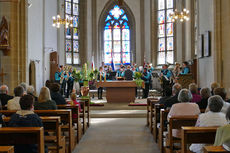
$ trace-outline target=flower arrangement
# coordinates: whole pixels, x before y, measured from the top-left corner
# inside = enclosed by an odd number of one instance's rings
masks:
[[[88,81],[86,82],[91,81],[95,79],[96,79],[97,76],[99,72],[97,69],[93,70],[89,69],[89,67],[87,63],[86,62],[83,66],[81,71],[77,71],[76,68],[72,71],[74,72],[72,73],[74,78],[76,79],[74,80],[78,82],[82,80],[85,82]],[[85,86],[87,85],[84,83],[84,87]]]
[[[135,72],[134,75],[135,82],[139,88],[140,87],[141,87],[143,82],[142,78],[141,80],[142,74],[139,72]]]

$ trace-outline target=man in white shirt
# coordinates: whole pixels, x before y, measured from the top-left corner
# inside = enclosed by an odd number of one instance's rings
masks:
[[[23,96],[24,92],[24,91],[23,87],[19,86],[15,88],[14,91],[15,97],[12,99],[8,101],[7,105],[7,109],[10,110],[21,110],[21,108],[19,102],[20,98]]]

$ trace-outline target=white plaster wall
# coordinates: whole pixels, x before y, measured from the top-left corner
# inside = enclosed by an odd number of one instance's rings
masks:
[[[211,31],[211,51],[212,49],[211,57],[207,57],[199,59],[198,62],[198,78],[199,86],[202,87],[210,87],[210,85],[214,80],[214,59],[213,55],[214,49],[214,7],[213,0],[199,0],[199,30],[200,34],[204,34],[207,30]]]
[[[35,60],[36,66],[36,90],[38,94],[41,88],[44,84],[47,79],[49,79],[50,68],[49,67],[49,54],[51,50],[57,50],[57,29],[53,28],[52,25],[52,16],[57,15],[57,0],[32,0],[28,1],[33,5],[28,9],[28,59],[27,63],[29,69],[29,65],[31,61]]]
[[[57,28],[54,28],[52,25],[52,17],[57,15],[57,4],[58,6],[57,0],[46,0],[45,3],[45,13],[44,18],[45,16],[44,25],[44,32],[45,30],[44,37],[44,72],[44,80],[46,80],[50,79],[50,52],[55,51],[57,51]]]
[[[145,58],[147,62],[151,62],[152,64],[151,57],[151,5],[150,0],[145,0],[144,3],[144,7],[145,13],[144,18],[145,16]]]
[[[28,68],[31,61],[32,60],[36,60],[40,62],[36,62],[36,90],[38,93],[40,89],[43,85],[43,41],[43,0],[30,0],[30,3],[32,3],[32,5],[29,9],[28,7],[28,62],[27,60],[28,66]]]

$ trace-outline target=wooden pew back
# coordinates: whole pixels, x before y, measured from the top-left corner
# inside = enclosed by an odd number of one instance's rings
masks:
[[[163,133],[165,131],[167,131],[167,126],[165,126],[165,122],[167,122],[167,118],[169,111],[170,110],[161,109],[160,112],[160,122],[159,137],[159,146],[161,153],[165,152],[164,151],[164,149],[163,142],[164,144],[163,139],[164,138]]]
[[[195,126],[198,116],[196,115],[194,116],[181,116],[173,117],[169,118],[168,135],[168,141],[170,152],[171,153],[173,152],[173,146],[174,146],[173,144],[177,142],[177,144],[179,139],[180,141],[180,138],[176,137],[176,139],[173,135],[173,130],[176,130],[174,129],[181,131],[182,126]]]
[[[9,145],[26,144],[38,144],[38,152],[40,153],[44,153],[44,132],[43,127],[2,127],[4,128],[0,128],[0,137],[1,137],[0,141],[0,145]]]
[[[181,141],[182,147],[182,153],[187,153],[187,145],[190,144],[194,143],[203,144],[201,143],[208,144],[213,144],[215,140],[216,131],[218,127],[182,127],[182,137]]]
[[[69,152],[71,152],[74,148],[75,143],[74,142],[74,136],[72,128],[72,114],[71,110],[67,110],[68,109],[64,110],[34,110],[34,112],[40,116],[60,116],[61,120],[61,123],[65,124],[62,126],[62,130],[63,130],[67,131],[69,135],[69,140],[68,138],[69,144]],[[4,115],[9,117],[10,116],[17,112],[14,110],[0,110],[0,113],[4,114]]]

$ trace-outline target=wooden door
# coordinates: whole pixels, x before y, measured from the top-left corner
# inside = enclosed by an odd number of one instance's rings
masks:
[[[50,54],[50,80],[54,81],[55,79],[55,73],[57,70],[59,63],[58,57],[58,53],[57,52],[53,52],[51,53]]]

